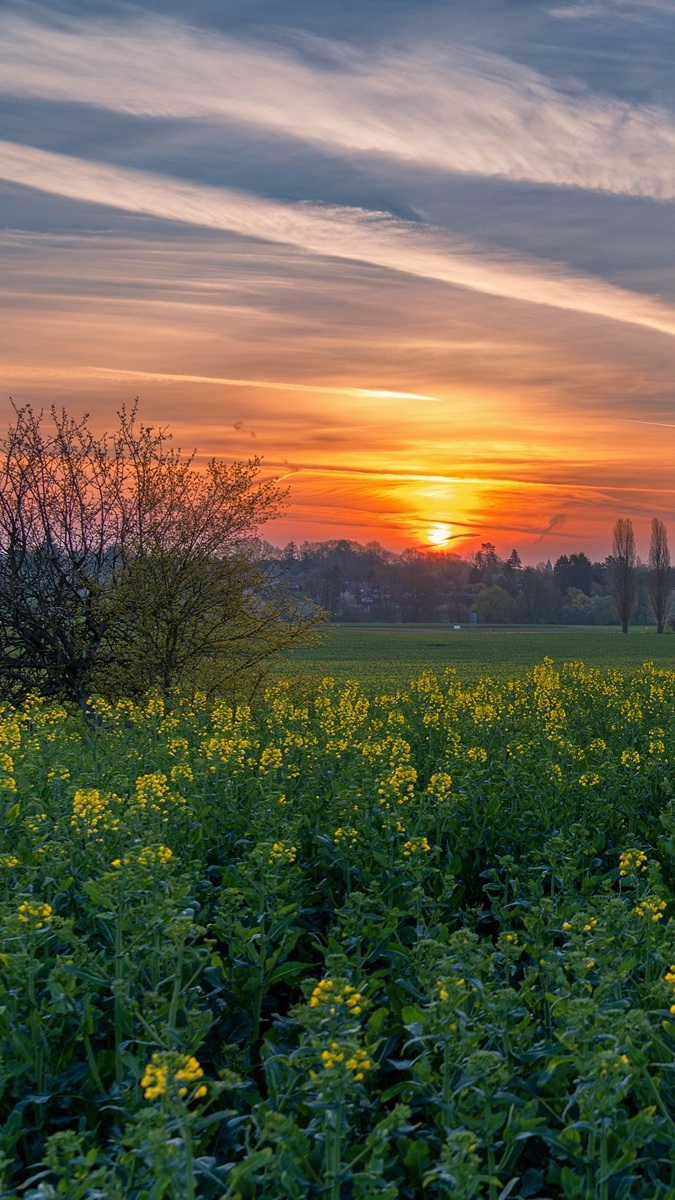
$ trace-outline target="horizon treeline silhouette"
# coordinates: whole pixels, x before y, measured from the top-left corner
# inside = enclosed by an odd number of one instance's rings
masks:
[[[602,625],[656,624],[661,633],[669,621],[673,581],[665,524],[654,518],[649,562],[642,562],[636,552],[631,519],[620,519],[615,526],[611,553],[602,561],[592,561],[583,550],[524,566],[516,548],[502,559],[491,542],[485,541],[477,552],[466,556],[443,550],[407,549],[397,554],[372,541],[364,545],[346,538],[296,544],[293,540],[281,549],[265,544],[263,555],[276,561],[292,589],[324,608],[332,621],[466,624],[475,612],[479,624],[569,624]]]

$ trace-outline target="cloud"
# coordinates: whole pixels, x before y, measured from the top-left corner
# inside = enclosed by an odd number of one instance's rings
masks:
[[[134,22],[37,20],[14,13],[0,15],[0,90],[19,96],[88,104],[131,115],[250,124],[339,153],[378,155],[445,171],[671,200],[675,197],[675,121],[667,110],[593,94],[581,87],[560,88],[539,72],[498,55],[449,46],[380,47],[368,52],[333,42],[304,39],[299,50],[208,33],[173,20],[149,19]],[[595,2],[553,8],[559,18],[632,9]],[[640,0],[640,10],[674,11],[666,0]]]
[[[675,3],[671,0],[593,0],[588,3],[570,3],[556,6],[549,10],[549,15],[559,19],[582,19],[602,17],[621,18],[636,21],[643,21],[656,14],[675,15]]]
[[[0,142],[0,177],[17,184],[72,199],[227,232],[250,238],[298,247],[307,254],[357,260],[379,267],[492,295],[607,318],[675,336],[675,310],[661,301],[531,259],[511,257],[449,236],[443,232],[368,210],[274,201],[231,189],[207,187],[148,172],[94,163],[9,142]]]
[[[355,387],[337,384],[333,386],[269,380],[260,380],[196,374],[186,374],[111,367],[79,365],[77,369],[78,379],[113,380],[130,378],[141,380],[177,383],[217,384],[222,386],[328,395],[345,395],[356,398],[409,399],[440,403],[440,398],[419,393]],[[19,364],[3,363],[4,372],[9,373],[14,369],[24,376],[30,375],[37,379],[67,379],[72,377],[72,368],[46,367],[27,367]],[[237,422],[234,428],[243,428],[243,422]]]

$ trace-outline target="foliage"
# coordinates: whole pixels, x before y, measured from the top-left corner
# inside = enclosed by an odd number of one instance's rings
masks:
[[[280,683],[257,709],[180,695],[91,703],[98,725],[36,696],[0,714],[0,921],[2,925],[2,1196],[35,1200],[327,1197],[332,1200],[431,1197],[613,1200],[675,1196],[675,797],[672,786],[675,674],[647,664],[633,676],[547,660],[519,679],[486,679],[471,687],[429,675],[377,698],[329,680],[307,694]]]
[[[142,693],[150,686],[219,686],[259,671],[260,664],[297,639],[314,620],[307,605],[293,603],[275,576],[260,563],[254,536],[259,525],[276,516],[286,494],[273,482],[260,482],[260,460],[227,464],[213,460],[200,472],[164,432],[138,423],[136,409],[121,411],[114,434],[95,437],[86,421],[52,409],[52,427],[46,426],[43,414],[26,407],[16,410],[16,422],[0,444],[0,670],[6,695],[35,690],[84,705],[92,688],[118,694]]]
[[[516,612],[516,606],[515,602],[505,589],[496,584],[491,586],[482,586],[472,606],[472,612],[476,613],[480,621],[487,623],[505,623],[514,619]]]

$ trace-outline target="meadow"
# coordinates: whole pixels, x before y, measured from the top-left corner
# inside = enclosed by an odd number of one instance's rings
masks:
[[[675,638],[671,632],[658,636],[654,628],[635,627],[625,636],[618,627],[526,627],[479,627],[471,631],[465,626],[458,632],[447,626],[419,625],[329,625],[319,643],[301,648],[289,657],[283,671],[287,678],[303,678],[314,684],[327,674],[340,682],[355,679],[370,690],[383,690],[405,685],[424,671],[442,672],[452,668],[463,683],[475,683],[487,675],[502,679],[523,674],[548,656],[556,662],[581,661],[591,667],[613,666],[627,672],[636,671],[647,659],[666,669],[675,668]]]
[[[631,671],[545,660],[519,676],[468,683],[443,671],[373,694],[328,678],[310,689],[280,681],[254,709],[182,697],[94,703],[94,722],[36,697],[0,713],[0,918],[2,922],[0,1156],[2,1198],[89,1200],[277,1200],[413,1200],[417,1197],[553,1200],[675,1200],[675,674],[651,663]]]

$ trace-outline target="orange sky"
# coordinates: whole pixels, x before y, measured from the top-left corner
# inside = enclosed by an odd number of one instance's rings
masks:
[[[370,28],[362,9],[352,8],[349,29],[312,32],[316,10],[298,0],[293,31],[263,24],[231,30],[210,4],[165,21],[142,3],[123,10],[112,0],[95,19],[74,0],[72,16],[0,14],[0,110],[5,96],[7,141],[0,143],[0,324],[1,420],[10,419],[10,400],[90,411],[98,429],[113,422],[115,409],[139,396],[143,420],[170,426],[182,447],[232,458],[260,454],[268,471],[288,482],[290,504],[283,518],[262,532],[274,543],[342,537],[400,548],[429,545],[430,531],[451,528],[446,546],[466,554],[488,539],[506,556],[514,546],[528,563],[580,549],[604,559],[616,517],[631,516],[643,556],[654,515],[675,526],[675,241],[672,237],[675,120],[659,58],[661,9],[650,7],[652,23],[603,19],[604,7],[545,7],[514,35],[513,10],[494,0],[501,19],[483,25],[463,0],[440,20],[434,0],[420,0],[419,15],[433,16],[434,40],[417,40],[401,6],[399,41]],[[624,64],[637,36],[643,37],[640,96],[624,89],[610,56]]]
[[[100,428],[119,405],[139,395],[145,420],[169,423],[182,447],[232,457],[261,454],[268,470],[285,478],[291,490],[288,513],[265,533],[271,541],[348,537],[358,541],[379,540],[393,549],[425,543],[434,523],[452,526],[451,547],[464,554],[488,538],[506,555],[514,545],[529,562],[581,548],[602,558],[609,550],[612,524],[618,515],[632,515],[644,553],[651,516],[672,517],[674,428],[656,411],[635,404],[644,381],[667,392],[675,363],[675,340],[666,334],[603,318],[493,297],[355,264],[314,262],[301,255],[266,247],[262,271],[258,248],[203,239],[180,247],[109,236],[85,239],[38,236],[19,241],[14,253],[15,291],[3,314],[3,373],[7,395],[37,403],[63,402],[75,410],[89,409]]]

